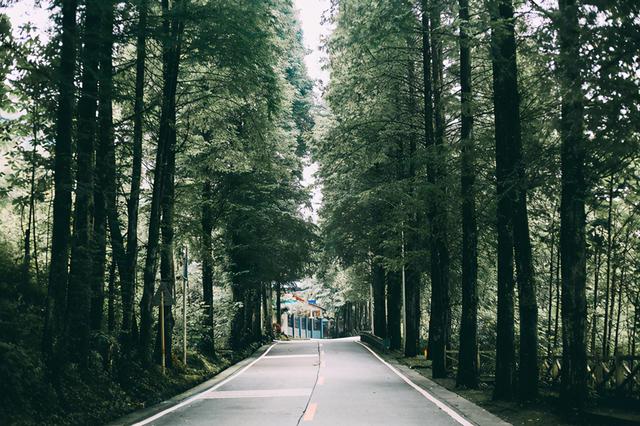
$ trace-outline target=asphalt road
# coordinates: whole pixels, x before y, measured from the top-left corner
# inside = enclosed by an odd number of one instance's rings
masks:
[[[137,425],[225,425],[240,426],[255,425],[266,426],[275,425],[282,426],[303,424],[316,425],[451,425],[469,424],[455,419],[456,413],[419,388],[401,373],[395,372],[368,349],[354,339],[335,339],[337,340],[296,341],[276,344],[249,366],[215,387],[196,396],[188,403],[173,409],[169,409]]]

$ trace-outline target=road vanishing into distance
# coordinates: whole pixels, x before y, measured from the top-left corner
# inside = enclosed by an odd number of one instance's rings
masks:
[[[271,346],[266,352],[235,374],[205,391],[135,424],[140,425],[208,425],[259,426],[318,425],[472,425],[455,411],[418,386],[359,342],[357,338],[345,339],[279,342]]]

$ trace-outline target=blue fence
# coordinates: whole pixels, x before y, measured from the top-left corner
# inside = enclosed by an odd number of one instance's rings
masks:
[[[309,338],[318,339],[329,338],[329,330],[328,319],[320,318],[314,318],[292,315],[288,315],[288,327],[287,334],[296,338],[306,339]]]

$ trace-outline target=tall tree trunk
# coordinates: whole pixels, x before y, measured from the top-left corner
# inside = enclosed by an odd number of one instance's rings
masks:
[[[498,185],[506,186],[504,195],[510,205],[509,211],[503,209],[500,214],[511,215],[510,226],[516,265],[519,296],[520,332],[519,395],[521,399],[530,400],[536,397],[538,385],[537,346],[537,303],[528,220],[526,190],[527,185],[522,150],[515,34],[515,20],[511,0],[499,0],[497,5],[492,5],[492,58],[494,69],[494,100],[496,135],[496,157]],[[495,396],[499,398],[511,396],[512,379],[509,385],[505,379],[505,388],[496,386]],[[506,369],[513,371],[513,365],[505,366],[503,378],[507,378]],[[507,272],[505,264],[505,273],[512,276],[512,271]],[[512,333],[513,326],[510,331],[505,328],[507,333]],[[497,157],[501,157],[499,166]]]
[[[516,49],[514,31],[513,8],[510,0],[496,0],[491,3],[491,31],[496,149],[496,177],[497,185],[498,287],[496,369],[494,399],[511,399],[513,395],[515,358],[514,331],[514,289],[513,266],[514,229],[513,212],[516,208],[516,197],[514,185],[513,154],[514,138],[519,137],[516,67],[515,57]]]
[[[618,295],[618,302],[616,319],[613,350],[614,348],[614,354],[620,354],[619,341],[619,336],[621,316],[622,306],[623,291],[625,270],[624,269],[624,261],[623,263],[622,270],[620,276],[620,282],[618,288],[619,288]]]
[[[31,240],[30,242],[33,248],[31,252],[31,258],[33,259],[35,271],[35,278],[37,283],[40,283],[40,273],[38,249],[37,220],[36,205],[36,171],[37,165],[36,161],[38,141],[38,137],[39,125],[33,124],[33,138],[32,163],[32,167],[30,179],[30,207],[29,207],[31,218],[31,224],[30,228],[31,232]]]
[[[597,332],[597,310],[599,302],[598,298],[599,294],[599,279],[601,264],[601,250],[598,244],[595,248],[596,251],[595,256],[594,279],[594,291],[593,310],[592,314],[591,335],[591,355],[595,357],[597,350],[596,346]]]
[[[111,152],[114,148],[112,105],[112,70],[113,66],[112,61],[114,13],[112,0],[103,0],[100,6],[101,10],[99,57],[99,89],[98,93],[99,109],[99,118],[98,141],[96,152],[96,178],[94,193],[93,229],[94,237],[94,267],[91,284],[92,289],[91,312],[91,328],[95,331],[100,330],[102,326],[104,298],[104,282],[106,255],[107,198],[109,193],[115,190],[115,185],[111,185],[111,181],[115,182],[115,170],[111,171],[109,157]]]
[[[616,272],[617,263],[612,265],[611,280],[610,297],[608,301],[608,312],[605,314],[608,318],[608,324],[605,330],[606,334],[606,338],[604,342],[604,349],[605,356],[611,355],[611,341],[613,326],[614,318],[614,314],[616,299],[616,293],[618,285],[617,281],[619,277]],[[615,255],[615,249],[612,253],[612,255]]]
[[[626,261],[629,245],[630,231],[627,231],[621,254],[618,257],[618,262],[620,269],[619,282],[617,288],[618,289],[617,310],[613,349],[615,354],[619,354],[619,333],[621,317],[623,292],[625,284],[625,275],[627,262]],[[611,312],[611,318],[613,318],[613,307]]]
[[[55,377],[59,368],[59,353],[61,348],[67,295],[69,249],[72,200],[71,193],[73,185],[72,170],[72,130],[74,95],[74,79],[76,56],[76,37],[77,27],[76,22],[77,0],[62,0],[62,41],[58,79],[58,100],[56,120],[56,140],[55,144],[53,218],[48,290],[43,335],[43,351],[45,362]]]
[[[234,282],[231,286],[232,292],[232,299],[236,306],[231,324],[230,343],[232,350],[240,350],[244,348],[245,344],[245,339],[246,319],[245,310],[247,310],[246,302],[244,294],[246,292],[241,283]],[[242,304],[238,304],[237,302],[243,302]]]
[[[70,263],[67,320],[66,328],[68,338],[67,342],[71,359],[81,363],[85,363],[89,350],[90,326],[90,315],[92,291],[91,287],[93,268],[94,244],[92,226],[94,179],[94,141],[96,134],[97,87],[98,59],[96,52],[99,48],[100,4],[99,0],[87,0],[85,9],[84,42],[81,58],[83,66],[81,95],[78,106],[77,171],[77,180],[74,217],[73,237]]]
[[[561,298],[561,281],[560,277],[561,263],[561,250],[559,249],[556,256],[556,262],[557,268],[556,268],[555,291],[555,311],[554,316],[553,349],[554,355],[558,348],[558,342],[560,330],[559,327],[560,316]]]
[[[562,181],[561,216],[562,302],[563,348],[562,379],[561,396],[566,406],[583,406],[587,396],[587,368],[585,327],[587,311],[586,306],[586,254],[585,231],[585,209],[586,185],[584,176],[585,146],[583,131],[584,113],[584,100],[582,92],[580,49],[580,31],[578,17],[578,3],[574,0],[559,0],[559,34],[560,52],[558,62],[558,68],[560,75],[562,102],[562,115],[560,124],[561,136],[561,159]]]
[[[371,274],[373,297],[374,318],[373,331],[375,335],[383,339],[387,337],[386,311],[385,296],[385,274],[384,269],[377,256],[372,261]]]
[[[161,282],[168,288],[171,295],[175,297],[175,273],[174,250],[174,227],[175,185],[175,161],[176,133],[175,125],[176,121],[175,103],[171,109],[169,117],[170,122],[169,137],[169,141],[167,149],[166,166],[164,177],[162,206],[161,229],[160,272]],[[174,321],[172,305],[167,305],[162,311],[164,314],[165,364],[168,368],[172,368],[172,340]]]
[[[38,141],[38,133],[36,124],[37,116],[37,106],[32,111],[33,117],[32,136],[33,138],[31,142],[32,146],[31,156],[31,168],[29,182],[29,203],[27,227],[24,233],[23,281],[24,286],[29,285],[31,262],[32,257],[31,250],[31,242],[36,243],[37,237],[35,229],[36,225],[35,210],[35,192],[36,160]],[[35,253],[36,266],[37,264],[37,253]]]
[[[402,229],[403,242],[404,248],[403,259],[405,271],[403,308],[405,321],[404,350],[405,357],[415,357],[419,352],[420,315],[420,268],[417,253],[420,248],[419,235],[416,231],[419,227],[417,212],[410,212],[407,226]],[[409,185],[408,190],[410,199],[414,199],[417,195],[416,167],[417,161],[417,135],[411,132],[409,137],[408,150],[405,161],[407,165],[406,179]],[[415,67],[413,60],[409,60],[407,72],[408,90],[408,109],[412,115],[417,113],[417,97],[415,91],[416,84]],[[408,41],[408,48],[413,49],[412,42]],[[432,95],[428,92],[429,101]],[[406,148],[402,147],[402,152]],[[425,15],[424,20],[428,19]],[[427,95],[425,91],[425,100]]]
[[[272,322],[272,318],[270,306],[268,303],[268,294],[271,290],[269,283],[261,283],[261,300],[263,317],[262,326],[264,330],[264,334],[272,339],[272,328],[271,326]]]
[[[113,336],[116,329],[116,288],[115,284],[116,276],[116,263],[112,259],[109,271],[108,282],[108,306],[107,327],[108,333]]]
[[[638,335],[638,329],[640,326],[640,291],[637,291],[636,293],[634,305],[634,311],[632,329],[633,333],[632,334],[630,355],[635,356],[636,352],[636,348]]]
[[[462,309],[459,351],[459,361],[456,381],[457,385],[472,388],[478,388],[478,354],[477,331],[477,306],[478,302],[477,279],[477,231],[475,201],[475,168],[474,164],[475,154],[473,136],[473,117],[471,75],[471,53],[469,33],[469,0],[459,0],[460,36],[461,125],[461,165],[462,225],[463,242],[462,247]]]
[[[281,294],[282,292],[281,287],[281,283],[279,280],[276,284],[276,306],[277,322],[282,328],[282,322],[281,315],[282,317],[281,302]]]
[[[387,322],[388,336],[390,340],[390,349],[395,350],[399,350],[401,347],[401,320],[402,298],[402,281],[400,271],[386,270],[387,302]]]
[[[606,273],[605,296],[605,310],[603,334],[603,342],[602,353],[603,357],[609,356],[609,342],[610,338],[609,334],[611,318],[609,314],[611,304],[612,286],[612,270],[611,272],[613,247],[612,240],[612,213],[614,177],[611,175],[609,184],[608,199],[607,232],[607,254]]]
[[[520,129],[519,123],[517,132],[513,135],[516,143],[514,144],[515,174],[517,178],[515,207],[514,212],[514,244],[519,297],[520,335],[519,368],[519,397],[523,400],[534,400],[538,393],[538,314],[537,299],[528,220],[526,190],[527,185],[521,149]],[[520,123],[519,112],[514,122]],[[518,104],[515,112],[520,110]],[[514,95],[517,100],[517,91]]]
[[[168,0],[162,0],[163,16],[163,95],[159,134],[156,159],[149,225],[147,248],[147,256],[145,260],[143,294],[140,304],[141,310],[140,339],[139,345],[140,353],[143,362],[148,363],[152,329],[152,311],[151,301],[155,288],[159,248],[159,241],[162,207],[161,203],[165,196],[167,179],[165,175],[174,173],[170,169],[171,157],[175,148],[172,143],[176,136],[171,136],[175,129],[176,92],[180,53],[181,23],[175,10],[181,7],[184,0],[175,3],[170,12]],[[173,12],[173,19],[169,16]]]
[[[207,178],[203,184],[202,193],[202,214],[201,218],[202,238],[202,250],[201,254],[202,262],[202,278],[204,310],[204,314],[203,335],[201,339],[201,348],[205,354],[215,355],[215,349],[214,345],[213,308],[213,264],[212,249],[213,213],[211,205],[212,201],[212,194],[211,181]]]
[[[547,345],[547,357],[552,357],[552,322],[553,300],[554,273],[555,257],[555,239],[556,235],[555,230],[555,207],[554,207],[550,229],[551,238],[550,247],[550,259],[548,289],[547,324],[547,331],[546,335]]]
[[[430,205],[428,211],[430,238],[431,313],[429,323],[429,355],[433,362],[432,373],[434,377],[446,377],[446,351],[449,341],[450,329],[449,276],[449,254],[447,238],[447,215],[444,201],[446,189],[444,134],[444,107],[442,99],[443,81],[442,76],[443,70],[440,19],[441,5],[439,0],[434,0],[430,10],[426,0],[422,4],[422,18],[425,108],[425,140],[428,152],[428,179],[431,188]],[[434,124],[432,132],[430,128],[432,119]],[[431,73],[431,81],[426,80]]]
[[[127,203],[128,221],[127,227],[126,258],[123,264],[124,274],[121,273],[122,303],[123,318],[122,327],[124,339],[132,341],[137,336],[134,312],[135,281],[138,246],[138,224],[142,161],[143,118],[144,104],[144,87],[145,73],[148,0],[140,0],[136,47],[136,72],[134,110],[134,128],[132,154],[132,167],[130,195]]]

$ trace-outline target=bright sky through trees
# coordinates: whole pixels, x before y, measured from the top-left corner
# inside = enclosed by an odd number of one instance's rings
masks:
[[[310,77],[318,82],[315,87],[316,98],[320,99],[321,88],[325,86],[329,80],[329,72],[322,67],[326,56],[321,49],[322,39],[330,34],[330,27],[326,24],[322,25],[322,20],[323,14],[330,8],[330,0],[295,0],[295,7],[298,12],[298,17],[303,31],[304,45],[308,49],[308,53],[305,58],[305,63]],[[305,209],[312,217],[315,222],[317,219],[317,211],[320,206],[322,199],[322,194],[320,188],[316,186],[313,190],[312,203],[312,207],[311,211]],[[314,174],[317,170],[317,164],[308,164],[303,171],[303,183],[305,186],[316,185]]]

